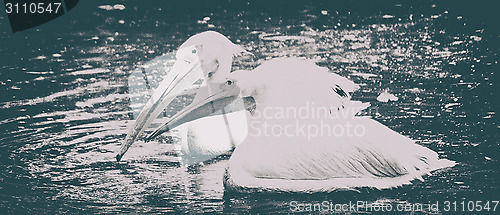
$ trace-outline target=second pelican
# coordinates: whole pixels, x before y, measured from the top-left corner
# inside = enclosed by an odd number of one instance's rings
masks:
[[[453,161],[439,158],[437,153],[425,147],[418,145],[412,140],[394,131],[370,118],[356,116],[357,111],[367,106],[363,103],[350,100],[350,93],[357,89],[357,85],[346,79],[318,66],[312,61],[294,58],[284,58],[269,61],[251,71],[237,71],[226,75],[225,83],[212,83],[212,93],[184,108],[167,123],[152,134],[149,138],[189,121],[197,120],[225,107],[240,96],[254,103],[247,106],[248,135],[232,154],[224,179],[226,188],[247,192],[256,190],[294,192],[327,192],[339,189],[349,189],[361,187],[390,188],[408,184],[435,170],[456,165]],[[208,127],[199,129],[212,130]]]

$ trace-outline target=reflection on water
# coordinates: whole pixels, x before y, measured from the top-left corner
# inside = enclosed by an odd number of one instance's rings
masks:
[[[488,48],[489,40],[494,40],[486,29],[471,27],[466,16],[428,3],[432,14],[414,13],[390,13],[356,14],[318,6],[304,5],[294,11],[292,16],[249,10],[210,13],[186,19],[173,26],[163,20],[161,9],[166,6],[149,5],[147,12],[138,5],[123,4],[124,9],[108,10],[101,5],[88,6],[94,13],[94,21],[99,25],[93,29],[69,28],[63,33],[40,33],[42,40],[29,35],[22,41],[29,52],[10,46],[3,47],[0,86],[4,94],[0,100],[0,161],[0,206],[11,212],[142,212],[197,212],[249,210],[253,212],[288,212],[290,201],[319,203],[325,200],[343,203],[350,201],[405,203],[426,203],[445,200],[490,200],[497,191],[498,167],[498,123],[493,98],[493,68],[498,65],[497,49]],[[223,192],[222,178],[227,158],[210,164],[187,168],[180,166],[171,140],[134,144],[121,163],[115,163],[114,157],[134,117],[134,95],[139,95],[130,90],[129,80],[133,71],[155,57],[172,51],[190,35],[208,29],[219,31],[257,56],[241,57],[234,65],[234,69],[251,69],[266,60],[277,57],[294,56],[316,59],[320,65],[351,79],[362,86],[353,99],[371,102],[377,111],[369,114],[393,129],[436,151],[442,156],[460,162],[456,167],[440,171],[413,185],[386,191],[368,190],[315,195],[267,194],[241,195]],[[394,95],[399,100],[384,102],[376,100],[382,92]],[[123,14],[135,7],[140,16]],[[4,34],[8,42],[15,36]]]

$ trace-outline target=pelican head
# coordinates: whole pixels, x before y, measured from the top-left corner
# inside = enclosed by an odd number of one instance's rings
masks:
[[[200,63],[206,79],[212,81],[222,81],[220,77],[224,77],[230,73],[233,57],[244,53],[251,54],[241,47],[233,43],[225,36],[215,31],[207,31],[195,35],[191,37],[180,46],[176,56],[179,59],[189,62],[193,65],[193,63]]]
[[[162,111],[170,104],[173,99],[189,86],[203,77],[206,83],[216,81],[230,73],[233,57],[243,53],[248,53],[241,47],[232,43],[228,38],[221,34],[214,31],[207,31],[195,35],[191,37],[180,46],[176,54],[176,61],[172,67],[146,104],[136,120],[134,125],[127,135],[116,158],[118,162],[133,143]]]
[[[207,83],[210,85],[212,93],[207,95],[207,89],[203,89],[206,87],[199,88],[197,91],[197,96],[193,102],[171,117],[169,121],[149,135],[147,136],[146,141],[149,141],[161,134],[170,130],[184,123],[208,116],[222,109],[230,104],[241,95],[240,92],[240,88],[236,84],[236,80],[232,79],[228,79],[224,82],[220,83]]]

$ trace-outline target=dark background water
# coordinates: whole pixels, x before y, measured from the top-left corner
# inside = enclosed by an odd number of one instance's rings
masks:
[[[493,1],[456,2],[452,1],[313,1],[309,2],[269,1],[248,2],[244,1],[105,1],[82,1],[68,14],[44,25],[18,33],[11,33],[5,13],[0,11],[0,209],[1,213],[97,213],[226,212],[290,212],[290,201],[308,203],[361,201],[399,203],[426,203],[440,201],[485,201],[499,200],[499,124],[496,115],[498,100],[496,85],[499,55],[499,16]],[[252,69],[266,59],[285,56],[300,56],[318,60],[318,64],[351,79],[362,86],[353,98],[373,103],[373,117],[395,130],[438,152],[441,156],[460,162],[457,166],[437,172],[420,182],[390,190],[369,190],[308,195],[290,194],[262,194],[242,195],[224,192],[221,182],[226,160],[188,169],[179,165],[171,144],[157,143],[135,145],[120,164],[113,159],[133,117],[127,79],[133,69],[164,53],[172,52],[191,35],[206,30],[217,30],[256,55],[255,59],[241,58],[235,63],[234,68]],[[400,100],[384,103],[375,99],[384,91],[394,94]],[[104,10],[98,6],[122,4],[125,10]]]

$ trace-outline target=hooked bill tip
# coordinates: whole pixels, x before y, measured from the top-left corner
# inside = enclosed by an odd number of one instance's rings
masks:
[[[122,156],[123,155],[117,154],[116,157],[116,161],[119,162],[121,160]]]
[[[158,132],[154,131],[156,132],[154,132],[146,137],[145,140],[146,143],[150,142],[152,139],[156,137]]]
[[[156,137],[163,133],[171,131],[170,130],[170,129],[167,125],[166,123],[165,125],[164,125],[156,130],[152,133],[148,135],[145,139],[146,144],[148,142],[149,142]]]

